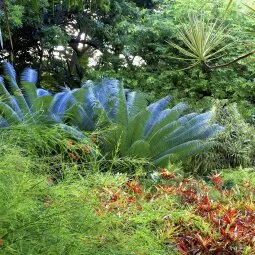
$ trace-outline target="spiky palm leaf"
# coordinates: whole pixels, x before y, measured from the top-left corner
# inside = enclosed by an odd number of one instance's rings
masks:
[[[4,46],[3,45],[3,40],[1,28],[0,29],[0,45],[2,50]]]
[[[219,53],[223,52],[227,49],[232,45],[231,43],[225,44],[226,40],[229,34],[227,27],[217,21],[213,22],[205,22],[204,17],[192,16],[190,15],[188,19],[188,23],[182,25],[182,28],[178,30],[177,34],[178,38],[186,47],[182,47],[179,45],[170,41],[168,43],[187,58],[180,58],[191,63],[188,68],[192,67],[196,65],[203,64],[210,62],[210,61],[219,57]]]
[[[50,105],[51,105],[52,99],[49,92],[45,90],[36,88],[37,77],[37,73],[35,70],[28,68],[25,69],[21,76],[21,86],[20,88],[16,80],[16,73],[13,66],[7,62],[3,62],[4,72],[4,77],[5,78],[0,77],[0,88],[1,104],[7,104],[5,108],[14,111],[16,116],[18,116],[20,121],[25,122],[31,122],[36,123],[41,122],[45,122],[49,123],[51,118],[48,110]],[[5,113],[5,121],[11,125],[17,122],[15,120],[13,123],[13,116],[12,118]],[[7,88],[4,81],[4,78],[9,86]]]
[[[31,108],[32,105],[35,100],[38,96],[37,95],[37,89],[36,85],[37,79],[37,72],[34,70],[30,68],[26,68],[21,75],[21,84],[24,95],[24,96],[29,107]]]

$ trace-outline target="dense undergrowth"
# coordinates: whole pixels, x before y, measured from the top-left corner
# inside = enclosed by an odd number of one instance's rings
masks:
[[[252,170],[240,169],[230,172],[226,171],[222,176],[215,174],[204,179],[185,178],[178,167],[173,165],[169,170],[154,171],[151,167],[152,174],[145,173],[144,168],[136,166],[136,171],[131,175],[116,173],[119,166],[115,167],[115,173],[109,171],[105,173],[100,172],[97,164],[101,160],[84,163],[62,160],[61,167],[62,176],[57,176],[52,167],[52,161],[47,160],[43,161],[41,157],[29,155],[24,148],[12,145],[7,141],[1,144],[0,177],[1,181],[0,192],[1,205],[0,218],[0,254],[123,254],[193,254],[197,252],[204,254],[253,254],[254,248],[255,231],[253,225],[255,214],[254,198],[255,176]]]
[[[2,9],[0,33],[0,216],[0,254],[7,255],[92,255],[255,255],[255,183],[254,68],[252,64],[254,53],[254,8],[247,2],[213,0],[170,1],[166,0],[144,1],[113,0],[81,1],[21,1],[5,0]]]
[[[101,126],[85,132],[70,122],[71,116],[52,123],[47,122],[54,114],[42,119],[37,119],[37,111],[33,112],[33,103],[30,103],[29,114],[16,107],[15,97],[26,104],[29,93],[8,95],[1,111],[3,115],[0,133],[0,200],[1,205],[0,218],[0,253],[8,255],[17,254],[86,254],[123,255],[130,254],[145,255],[149,254],[156,255],[174,254],[191,255],[196,254],[215,255],[226,254],[232,255],[253,254],[255,235],[253,224],[255,217],[254,193],[255,189],[255,180],[254,169],[244,169],[240,167],[254,167],[254,127],[243,120],[234,104],[216,101],[212,111],[205,113],[189,113],[182,115],[187,106],[182,103],[167,109],[170,97],[164,98],[148,106],[140,94],[125,91],[116,81],[108,80],[100,89],[104,90],[101,95],[108,95],[108,102],[104,104],[99,92],[96,102],[102,104],[102,111],[109,120],[107,125]],[[57,93],[53,106],[47,106],[49,110],[41,113],[49,113],[56,108],[58,113],[72,110],[78,114],[80,109],[86,109],[88,102],[79,96],[81,101],[71,101],[76,90]],[[161,169],[154,164],[158,161],[148,155],[160,155],[168,169]],[[26,89],[36,91],[34,84],[28,81]],[[20,119],[18,123],[11,122],[13,114]],[[204,145],[210,145],[201,155]],[[12,112],[5,111],[9,107],[14,107]],[[222,169],[222,176],[214,171]],[[82,127],[84,118],[78,118]],[[34,103],[41,97],[35,96]],[[187,160],[187,156],[196,155]],[[205,143],[199,141],[206,138]],[[225,169],[231,167],[231,171]]]

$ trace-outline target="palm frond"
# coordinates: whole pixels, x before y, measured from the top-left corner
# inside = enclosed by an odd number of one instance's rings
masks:
[[[38,97],[51,96],[52,94],[47,90],[39,88],[39,89],[36,90],[37,95]]]
[[[129,92],[126,94],[127,100],[127,105],[128,117],[129,121],[133,119],[141,110],[142,109],[146,108],[147,105],[147,101],[142,93],[134,92]]]
[[[219,54],[232,46],[232,43],[224,45],[229,33],[228,27],[217,21],[213,22],[214,23],[208,22],[206,23],[203,16],[195,16],[189,15],[188,22],[187,24],[183,24],[181,29],[178,30],[177,34],[179,39],[185,46],[185,48],[173,42],[169,41],[169,45],[178,50],[182,54],[187,57],[188,57],[187,61],[193,62],[188,68],[190,68],[196,65],[211,61],[215,58],[217,58]]]
[[[177,162],[184,159],[196,154],[202,151],[206,148],[210,148],[215,143],[209,142],[205,142],[198,140],[192,140],[174,147],[169,150],[163,155],[160,157],[153,160],[156,165],[164,167],[168,165],[170,163]]]
[[[16,124],[20,123],[21,121],[21,120],[18,115],[11,107],[4,103],[0,101],[0,115],[6,120],[9,125]]]
[[[38,76],[36,71],[30,68],[26,68],[21,75],[21,83],[24,94],[26,101],[30,108],[31,108],[32,104],[37,97],[37,87],[36,89],[37,76]]]

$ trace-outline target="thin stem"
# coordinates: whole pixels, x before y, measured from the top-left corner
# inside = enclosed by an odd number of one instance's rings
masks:
[[[206,63],[202,63],[209,69],[212,70],[214,69],[227,67],[232,64],[241,60],[242,59],[246,58],[255,53],[255,50],[254,50],[250,52],[235,59],[227,63],[219,65],[214,66],[210,66]]]

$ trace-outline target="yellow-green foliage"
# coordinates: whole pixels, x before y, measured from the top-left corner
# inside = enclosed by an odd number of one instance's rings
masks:
[[[63,181],[55,183],[53,179],[45,174],[38,174],[40,165],[21,155],[17,148],[10,149],[1,145],[0,174],[0,201],[1,205],[0,216],[0,254],[10,255],[15,254],[43,254],[47,255],[64,254],[83,255],[98,254],[153,254],[157,255],[168,254],[158,241],[157,234],[151,230],[152,221],[159,221],[166,209],[161,209],[158,213],[152,214],[149,205],[141,215],[130,214],[130,218],[124,219],[115,213],[99,217],[97,210],[100,206],[99,193],[102,193],[103,189],[118,187],[124,185],[127,180],[126,175],[116,175],[96,173],[83,178],[70,168]]]

